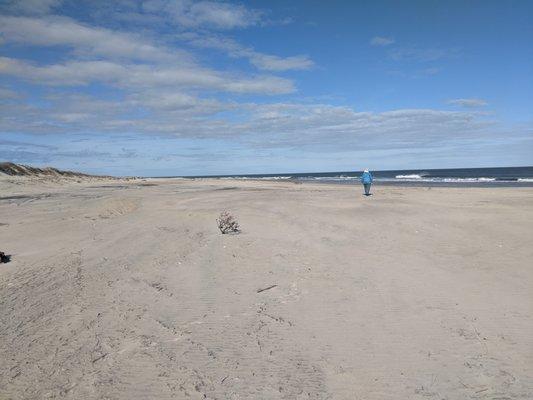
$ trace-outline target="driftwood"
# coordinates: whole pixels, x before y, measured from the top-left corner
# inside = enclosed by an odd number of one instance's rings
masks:
[[[257,293],[261,293],[261,292],[269,290],[278,286],[279,285],[272,285],[270,286],[265,288],[259,289],[258,288]]]

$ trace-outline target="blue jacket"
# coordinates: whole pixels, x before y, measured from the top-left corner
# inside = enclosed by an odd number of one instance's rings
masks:
[[[372,183],[373,179],[373,178],[370,172],[363,172],[362,176],[361,177],[361,182],[364,184],[368,184]]]

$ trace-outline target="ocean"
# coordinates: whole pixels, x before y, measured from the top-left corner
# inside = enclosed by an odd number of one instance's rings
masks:
[[[471,168],[449,169],[421,169],[397,170],[371,171],[375,184],[422,186],[461,186],[504,187],[515,186],[520,187],[533,186],[533,166],[526,167]],[[358,182],[362,171],[340,171],[336,172],[289,173],[275,174],[224,175],[208,176],[190,176],[186,178],[209,178],[232,179],[289,180],[297,182],[318,182],[344,184]]]

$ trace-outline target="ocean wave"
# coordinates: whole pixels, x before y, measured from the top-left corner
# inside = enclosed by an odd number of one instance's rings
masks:
[[[231,177],[221,177],[218,179],[227,180],[287,180],[292,178],[292,176],[269,176],[265,177],[257,176],[258,177],[250,176],[237,176],[233,177],[229,176]]]
[[[480,177],[478,178],[445,178],[441,181],[446,182],[470,182],[474,183],[478,182],[482,183],[483,182],[491,182],[496,181],[496,178]]]
[[[396,175],[395,178],[398,179],[422,179],[422,176],[417,174],[411,174],[409,175]]]
[[[448,178],[432,177],[425,177],[418,175],[399,175],[395,178],[404,181],[429,182],[459,183],[463,182],[466,183],[476,183],[491,182],[496,181],[496,178],[483,177],[473,178],[464,178],[452,177]]]
[[[485,177],[432,177],[425,174],[406,174],[387,177],[374,177],[375,182],[390,182],[437,183],[464,184],[489,183],[503,183],[507,182],[526,183],[533,183],[533,178],[507,178]],[[315,182],[348,183],[360,181],[360,176],[336,175],[338,176],[299,176],[232,176],[220,177],[217,179],[226,180],[261,180],[265,181],[290,180],[295,180],[303,182]],[[199,179],[206,179],[204,178],[196,178]]]
[[[297,177],[298,180],[304,180],[325,181],[343,181],[360,180],[360,176],[348,176],[340,175],[342,176],[337,176],[317,177],[311,177],[313,176],[305,177]]]

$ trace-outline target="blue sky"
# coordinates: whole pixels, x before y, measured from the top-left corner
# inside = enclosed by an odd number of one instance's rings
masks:
[[[330,171],[370,169],[436,168],[533,165],[533,3],[528,1],[305,1],[233,2],[170,0],[75,1],[71,0],[2,0],[0,4],[0,160],[117,175],[177,175]]]

